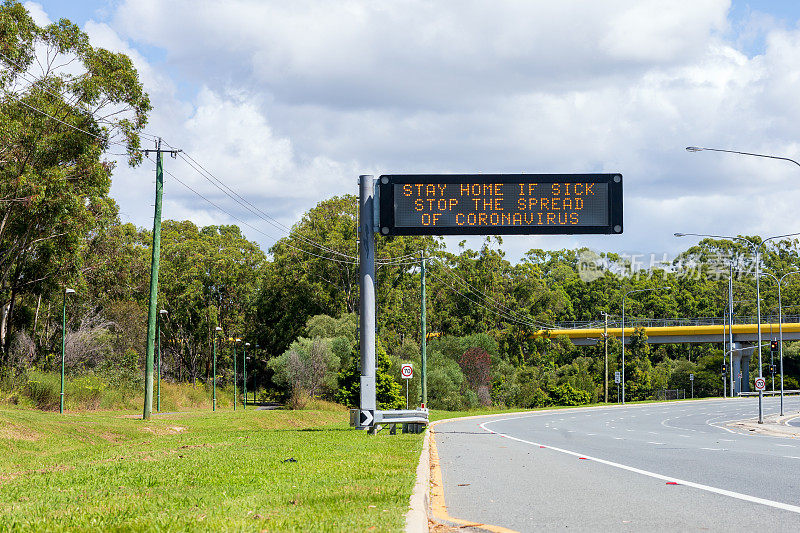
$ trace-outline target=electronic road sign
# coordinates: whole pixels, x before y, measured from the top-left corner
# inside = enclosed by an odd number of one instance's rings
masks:
[[[481,174],[477,175],[384,175],[379,178],[379,232],[384,235],[534,234],[621,234],[623,229],[622,175],[618,174]]]

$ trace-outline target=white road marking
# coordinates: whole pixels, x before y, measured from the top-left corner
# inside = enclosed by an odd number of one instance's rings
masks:
[[[800,459],[800,457],[794,456],[782,456],[785,458],[796,459]]]
[[[612,437],[616,440],[624,440],[624,438],[620,437]]]
[[[662,445],[665,443],[659,442],[649,441],[646,443],[651,444],[658,445]]]
[[[716,451],[720,451],[723,449],[719,448],[702,447],[699,449],[703,450]]]
[[[713,493],[792,512],[800,514],[800,506],[793,505],[757,497],[724,489],[667,476],[653,472],[606,460],[564,449],[548,446],[547,449],[577,457],[581,457],[613,467],[665,481],[672,482]],[[489,421],[479,425],[481,428],[490,433],[513,440],[535,446],[542,446],[542,444],[522,439],[488,429],[485,425],[492,423],[522,418],[526,416],[522,416]]]
[[[795,446],[787,444],[776,444],[776,446],[786,447],[790,447],[794,448]]]

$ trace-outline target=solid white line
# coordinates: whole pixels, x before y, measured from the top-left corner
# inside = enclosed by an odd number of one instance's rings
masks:
[[[796,446],[785,444],[776,444],[776,446],[787,447],[793,447],[793,448]]]
[[[699,449],[703,450],[716,451],[720,451],[723,449],[719,448],[702,447]]]
[[[794,456],[784,456],[782,457],[793,459],[800,459],[800,457]]]
[[[650,444],[658,445],[662,445],[665,443],[659,442],[648,441],[647,443]]]
[[[706,485],[663,475],[633,467],[564,449],[547,445],[547,449],[577,457],[584,457],[589,460],[594,461],[613,467],[665,481],[673,482],[713,493],[792,512],[800,514],[800,506],[783,503]],[[485,422],[479,426],[490,433],[513,440],[535,446],[544,446],[542,444],[522,439],[494,431],[486,427],[487,424],[522,418],[523,416],[494,420]]]

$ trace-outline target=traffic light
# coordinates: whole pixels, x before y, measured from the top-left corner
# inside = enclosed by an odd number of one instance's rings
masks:
[[[769,365],[769,368],[770,374],[774,374],[773,375],[777,372],[774,371],[776,370],[774,365]]]
[[[779,342],[776,340],[772,340],[770,346],[770,350],[773,351],[778,351],[779,349]]]
[[[721,368],[721,372],[722,374],[726,374],[727,369],[725,364],[723,364]]]

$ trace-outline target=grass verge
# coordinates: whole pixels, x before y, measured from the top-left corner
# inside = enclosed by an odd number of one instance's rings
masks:
[[[116,412],[69,413],[65,415],[18,409],[0,411],[0,531],[351,531],[361,530],[396,531],[403,527],[422,442],[422,435],[370,435],[347,428],[347,412],[334,410],[298,411],[242,411],[194,412],[156,416],[149,422]]]

